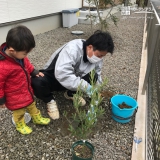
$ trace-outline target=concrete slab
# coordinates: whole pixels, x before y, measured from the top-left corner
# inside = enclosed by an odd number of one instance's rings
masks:
[[[136,136],[138,138],[142,138],[142,142],[137,145],[137,150],[135,150],[136,144],[133,139],[132,155],[131,160],[145,160],[145,155],[146,137],[145,133],[146,123],[146,117],[147,109],[146,111],[147,105],[147,96],[146,91],[144,95],[142,95],[142,89],[145,76],[147,65],[147,50],[145,48],[145,43],[147,35],[147,32],[145,32],[146,28],[146,24],[145,22],[144,27],[143,42],[142,51],[141,62],[139,78],[139,86],[137,99],[138,105],[138,110],[136,114],[134,136],[133,138]]]

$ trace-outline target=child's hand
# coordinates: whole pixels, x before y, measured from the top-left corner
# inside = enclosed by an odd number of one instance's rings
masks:
[[[35,76],[39,77],[39,76],[43,77],[45,75],[41,72],[38,72],[40,73]]]
[[[5,108],[6,107],[4,103],[3,105],[0,105],[0,108]]]

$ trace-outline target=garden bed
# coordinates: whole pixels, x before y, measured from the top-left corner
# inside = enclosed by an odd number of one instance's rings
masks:
[[[35,126],[31,121],[29,124],[33,129],[33,133],[26,136],[19,134],[15,129],[11,121],[11,112],[6,109],[0,109],[0,119],[1,123],[0,128],[0,137],[1,141],[0,146],[0,159],[7,159],[11,160],[20,159],[28,160],[32,159],[39,160],[71,160],[71,146],[75,139],[75,138],[71,136],[67,130],[67,124],[66,120],[63,116],[63,111],[74,112],[72,102],[65,99],[62,92],[55,92],[54,94],[60,110],[60,120],[51,121],[50,125],[46,126]],[[117,27],[111,22],[109,26],[109,31],[113,37],[115,45],[115,50],[113,55],[108,54],[105,58],[102,73],[102,78],[107,77],[109,81],[105,89],[115,93],[123,93],[131,96],[136,99],[138,90],[139,75],[141,55],[143,34],[144,18],[137,18],[145,15],[136,14],[130,15],[135,18],[131,18],[123,19],[125,18],[118,13],[117,14],[120,20]],[[114,121],[111,117],[111,108],[106,97],[102,104],[106,111],[105,115],[99,122],[96,128],[88,140],[90,142],[95,146],[95,159],[100,160],[130,160],[132,148],[134,129],[134,118],[128,124],[121,124]],[[72,39],[80,38],[87,39],[92,33],[89,25],[78,24],[70,28],[60,28],[41,34],[35,36],[36,46],[30,54],[29,57],[31,61],[37,69],[41,69],[55,50]],[[42,114],[48,117],[47,113],[46,106],[41,100],[37,100],[37,106],[42,112]],[[81,30],[85,34],[77,36],[70,33],[75,30]],[[94,30],[98,30],[98,25],[94,26]]]

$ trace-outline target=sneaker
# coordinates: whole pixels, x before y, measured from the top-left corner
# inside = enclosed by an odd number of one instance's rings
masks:
[[[58,119],[59,119],[59,112],[56,102],[53,100],[51,100],[51,101],[47,103],[47,106],[48,114],[53,120]]]
[[[64,94],[64,97],[69,100],[72,100],[73,102],[73,97],[69,96],[68,97],[67,90]],[[82,107],[83,106],[87,103],[86,102],[81,96],[79,99]]]

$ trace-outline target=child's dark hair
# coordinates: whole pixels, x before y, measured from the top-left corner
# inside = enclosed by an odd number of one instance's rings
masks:
[[[95,33],[86,40],[86,44],[87,46],[92,45],[94,50],[105,51],[106,51],[112,54],[114,50],[114,45],[111,35],[107,32],[103,32],[99,30],[98,29]]]
[[[9,30],[9,31],[6,38],[6,42],[7,48],[12,47],[14,50],[19,51],[26,51],[28,53],[31,49],[35,47],[35,42],[34,37],[30,30],[25,26],[21,25],[20,25],[18,26],[17,26]]]

